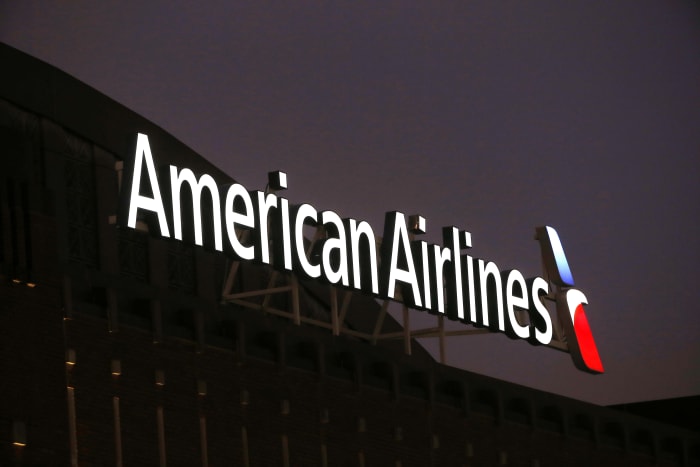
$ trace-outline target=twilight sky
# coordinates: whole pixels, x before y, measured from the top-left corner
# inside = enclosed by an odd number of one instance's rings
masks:
[[[533,239],[535,226],[549,224],[558,229],[576,282],[590,300],[586,311],[607,373],[596,377],[577,371],[566,354],[495,334],[454,338],[447,343],[450,365],[591,402],[607,404],[700,394],[700,7],[694,2],[649,0],[585,1],[323,2],[278,3],[213,1],[204,6],[185,1],[111,2],[3,2],[0,8],[0,40],[58,67],[161,126],[250,189],[263,189],[268,171],[285,170],[289,178],[288,199],[370,222],[380,234],[386,210],[421,214],[427,218],[427,240],[441,244],[440,227],[452,224],[472,232],[473,255],[496,262],[501,269],[519,268],[526,276],[541,275],[538,244]],[[413,311],[414,326],[432,326],[435,318]],[[438,342],[426,341],[432,351]]]

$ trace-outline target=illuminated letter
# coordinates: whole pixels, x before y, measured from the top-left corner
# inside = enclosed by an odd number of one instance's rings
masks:
[[[281,216],[280,220],[281,224],[282,246],[282,250],[281,255],[283,259],[283,268],[289,271],[293,269],[292,263],[290,226],[289,203],[287,199],[283,198],[279,198],[280,202],[279,201],[280,206]],[[279,241],[273,243],[278,246]],[[277,248],[278,252],[279,248]]]
[[[329,237],[323,242],[322,257],[323,270],[326,278],[330,283],[334,284],[341,282],[343,286],[349,286],[349,281],[346,238],[345,230],[341,218],[335,213],[331,211],[325,211],[321,213],[321,223],[326,226],[332,226],[337,233],[337,237]],[[337,270],[333,267],[336,262]],[[330,230],[326,227],[326,232]],[[334,256],[334,250],[337,252]]]
[[[355,289],[367,291],[375,294],[379,294],[377,257],[375,236],[371,226],[368,222],[364,221],[357,222],[355,219],[346,219],[344,223],[348,232],[348,248],[351,253],[351,266],[353,274],[353,286]],[[364,236],[366,248],[362,246],[361,240]],[[366,258],[366,261],[362,262],[361,258]],[[369,280],[370,286],[366,285]]]
[[[405,216],[398,212],[386,213],[385,232],[382,245],[382,261],[381,270],[383,287],[386,298],[394,299],[396,281],[400,281],[411,286],[402,288],[404,302],[412,306],[421,307],[421,296],[407,232]],[[410,291],[410,297],[405,293]]]
[[[236,229],[236,224],[249,229],[254,228],[254,218],[252,201],[250,195],[242,185],[238,184],[233,184],[228,189],[225,202],[225,219],[227,230],[228,239],[235,254],[241,259],[246,260],[250,260],[254,259],[254,249],[253,245],[245,246],[239,241]],[[240,213],[235,210],[236,204],[236,198],[240,198],[243,204],[243,213]]]
[[[538,344],[547,345],[551,342],[553,334],[553,328],[550,315],[543,303],[541,297],[549,294],[549,283],[540,277],[535,278],[528,280],[530,284],[531,295],[530,322],[534,329],[534,340],[530,339],[531,344]],[[540,327],[545,327],[541,332]]]
[[[257,211],[259,235],[257,245],[260,251],[259,259],[263,263],[270,264],[270,251],[268,231],[269,212],[271,208],[277,208],[277,203],[278,197],[274,194],[268,194],[258,191],[257,194]]]
[[[507,276],[504,293],[506,311],[508,316],[509,328],[506,332],[511,336],[511,333],[520,338],[525,339],[530,336],[530,330],[529,326],[520,325],[515,314],[515,309],[527,310],[529,308],[528,293],[526,282],[522,274],[517,270],[512,270],[507,273]],[[517,294],[516,296],[514,288],[517,284]]]
[[[445,245],[451,246],[452,252],[452,262],[453,268],[444,273],[448,279],[447,302],[447,314],[451,319],[464,320],[464,305],[462,283],[462,262],[460,254],[462,248],[471,248],[471,236],[469,232],[461,232],[455,227],[443,227],[443,241]]]
[[[147,135],[139,133],[137,139],[137,143],[136,147],[128,208],[128,217],[127,226],[133,229],[136,225],[138,208],[156,213],[162,237],[169,237],[169,231],[155,168]],[[140,184],[142,176],[143,160],[145,160],[148,178],[153,194],[153,198],[140,195]]]
[[[489,323],[489,315],[495,315],[498,322],[498,330],[505,331],[501,279],[500,273],[496,264],[492,262],[485,263],[483,260],[479,260],[479,268],[480,290],[481,306],[483,325],[489,327],[493,328],[496,323]],[[493,288],[488,288],[488,279],[490,275],[493,279]],[[492,303],[495,298],[496,302],[496,308]]]
[[[474,273],[474,258],[468,254],[463,257],[467,273],[467,293],[469,300],[469,322],[473,324],[478,324],[476,300],[475,271]]]
[[[420,260],[416,266],[423,279],[423,301],[424,307],[429,311],[432,307],[432,291],[430,269],[430,265],[428,249],[429,246],[427,242],[423,241],[415,242],[414,240],[413,245],[415,255],[420,257]]]
[[[437,302],[437,311],[444,314],[445,310],[444,297],[445,293],[444,288],[444,276],[443,274],[444,264],[451,261],[451,252],[449,248],[443,248],[437,245],[433,245],[434,284],[433,288],[436,294]]]
[[[312,278],[318,278],[321,274],[321,266],[318,264],[311,264],[306,255],[304,244],[303,227],[307,218],[312,220],[312,225],[316,225],[318,221],[318,215],[316,209],[312,206],[308,204],[302,204],[297,208],[294,229],[294,233],[297,261],[306,275]]]
[[[176,166],[170,166],[171,189],[173,209],[174,239],[182,240],[182,229],[180,195],[183,182],[188,182],[192,193],[193,207],[193,214],[195,245],[203,246],[202,220],[201,207],[201,194],[203,187],[208,188],[212,199],[212,214],[215,248],[218,252],[223,250],[223,242],[222,242],[220,201],[218,187],[214,179],[209,174],[203,174],[198,182],[192,170],[186,168],[181,170],[179,174]]]

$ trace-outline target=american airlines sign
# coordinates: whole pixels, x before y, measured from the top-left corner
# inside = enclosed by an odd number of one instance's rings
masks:
[[[583,308],[588,299],[576,288],[557,232],[551,227],[541,227],[536,230],[549,280],[539,277],[527,278],[517,269],[503,270],[493,262],[478,258],[464,252],[472,248],[471,233],[452,226],[443,228],[443,246],[413,239],[412,233],[425,233],[426,219],[393,211],[386,214],[381,247],[377,249],[373,227],[365,221],[341,217],[333,211],[319,211],[310,204],[293,205],[273,192],[251,191],[239,184],[220,185],[208,174],[197,175],[189,168],[168,167],[169,186],[161,192],[161,183],[147,136],[138,133],[134,158],[125,162],[119,218],[119,226],[134,229],[138,218],[148,220],[150,231],[163,237],[183,240],[183,225],[191,233],[194,244],[228,254],[238,260],[253,261],[384,299],[399,300],[413,308],[505,334],[512,338],[526,340],[533,344],[548,345],[553,338],[553,322],[543,300],[543,296],[551,296],[550,286],[554,284],[559,322],[563,326],[574,362],[579,369],[593,373],[603,373],[603,367]],[[311,255],[307,255],[304,234],[305,225],[322,226],[327,234]],[[280,190],[287,188],[287,175],[276,171],[272,188]],[[183,193],[191,194],[192,205],[182,206]]]

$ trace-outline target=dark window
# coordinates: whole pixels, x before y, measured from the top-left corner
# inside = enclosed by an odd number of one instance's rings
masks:
[[[92,267],[98,267],[97,231],[96,215],[95,186],[92,150],[89,144],[75,137],[67,136],[68,150],[65,158],[64,173],[66,188],[66,200],[68,247],[68,254],[71,262],[83,264]]]
[[[194,247],[183,242],[179,241],[170,241],[168,244],[168,284],[169,288],[185,293],[190,294],[195,293],[195,268]]]
[[[119,229],[119,259],[120,273],[122,276],[129,277],[142,281],[147,281],[149,269],[148,258],[148,236],[146,234],[129,229]]]

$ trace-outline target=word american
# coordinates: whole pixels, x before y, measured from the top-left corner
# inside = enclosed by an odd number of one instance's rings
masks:
[[[374,230],[368,222],[340,216],[331,210],[319,211],[310,204],[293,205],[274,192],[250,191],[240,184],[218,185],[212,176],[203,173],[198,178],[191,169],[171,165],[160,174],[169,178],[169,190],[163,192],[147,135],[138,133],[134,161],[125,161],[119,220],[121,226],[134,229],[139,218],[149,221],[149,231],[163,237],[183,240],[183,224],[188,231],[194,244],[229,254],[237,260],[253,261],[384,299],[400,301],[413,308],[495,331],[536,344],[550,344],[553,334],[553,323],[542,298],[550,293],[550,283],[541,277],[527,278],[516,268],[502,271],[495,263],[463,253],[472,247],[471,234],[453,226],[443,228],[443,246],[414,239],[412,234],[425,232],[426,220],[420,216],[409,216],[397,211],[386,213],[381,247],[377,247]],[[304,226],[322,226],[326,234],[311,250],[304,234]],[[278,191],[287,188],[287,175],[282,172],[271,173],[272,187]],[[523,310],[528,316],[527,320],[517,317]],[[191,198],[191,206],[182,202],[185,197]]]

